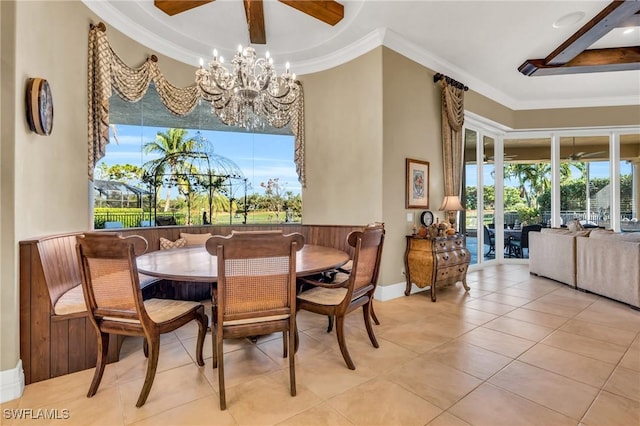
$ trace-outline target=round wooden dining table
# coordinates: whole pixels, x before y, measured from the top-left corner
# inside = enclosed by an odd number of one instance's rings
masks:
[[[202,282],[217,282],[217,257],[208,253],[204,246],[170,249],[150,252],[137,257],[137,264],[138,272],[151,276],[177,281]],[[324,271],[334,269],[343,265],[349,260],[349,255],[344,251],[330,247],[306,244],[301,250],[296,253],[296,275],[300,277],[311,275]]]

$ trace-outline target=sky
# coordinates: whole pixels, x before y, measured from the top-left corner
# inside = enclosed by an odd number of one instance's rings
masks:
[[[254,134],[250,133],[210,131],[205,130],[200,132],[213,148],[213,153],[230,159],[236,163],[242,171],[250,184],[248,194],[255,192],[263,194],[260,182],[266,182],[271,178],[278,178],[286,190],[300,195],[301,189],[296,172],[294,161],[294,137],[287,135]],[[110,134],[110,142],[106,148],[106,155],[97,164],[105,163],[109,166],[116,164],[130,164],[140,166],[146,162],[160,156],[151,154],[145,155],[142,151],[142,147],[146,142],[153,141],[158,132],[165,132],[167,128],[121,125],[115,125],[115,135],[112,127]],[[196,130],[190,130],[187,137],[196,136]],[[234,191],[234,196],[238,197],[244,195]]]

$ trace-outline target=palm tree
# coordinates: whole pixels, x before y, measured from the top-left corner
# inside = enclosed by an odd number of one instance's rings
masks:
[[[550,189],[551,184],[550,180],[551,168],[551,163],[539,163],[527,164],[513,163],[505,165],[504,174],[506,178],[513,178],[517,179],[521,196],[525,198],[528,207],[538,207],[537,198],[546,191]],[[569,163],[563,162],[560,166],[560,171],[561,181],[564,182],[571,178],[571,174],[570,166],[574,166],[581,172],[581,167],[576,163]]]
[[[168,175],[169,179],[166,196],[164,212],[170,211],[170,198],[173,182],[177,180],[177,175],[182,168],[192,168],[188,164],[188,154],[198,151],[202,149],[202,139],[197,137],[187,137],[189,132],[185,129],[170,128],[165,132],[158,132],[154,141],[146,142],[143,148],[145,154],[155,153],[160,155],[160,157],[145,163],[144,167],[150,170],[155,170],[157,176]],[[168,173],[166,173],[165,166],[169,167]]]
[[[548,177],[550,171],[550,163],[523,164],[516,163],[506,165],[504,173],[506,178],[513,178],[517,179],[521,197],[525,198],[528,207],[533,207],[538,194],[544,192],[544,189],[550,187],[550,181]]]

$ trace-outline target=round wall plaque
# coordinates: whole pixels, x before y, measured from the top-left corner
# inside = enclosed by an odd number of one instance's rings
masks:
[[[48,135],[51,133],[53,124],[53,102],[50,87],[46,79],[38,78],[32,78],[27,81],[26,100],[26,112],[28,124],[30,129],[40,135]]]

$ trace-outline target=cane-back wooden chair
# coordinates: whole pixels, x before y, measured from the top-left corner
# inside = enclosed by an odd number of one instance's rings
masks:
[[[226,409],[226,400],[224,378],[223,340],[227,338],[252,337],[277,332],[283,332],[283,356],[289,358],[290,391],[292,396],[296,396],[294,337],[296,326],[295,318],[296,288],[296,251],[302,249],[305,238],[300,234],[283,235],[281,231],[253,232],[234,232],[229,236],[214,236],[207,241],[206,247],[210,254],[217,256],[218,279],[217,288],[213,294],[212,307],[212,319],[213,367],[218,369],[219,393],[221,410]]]
[[[350,233],[347,239],[349,245],[354,247],[353,266],[345,282],[328,283],[302,278],[298,281],[314,286],[310,290],[304,291],[297,296],[297,310],[305,310],[335,318],[337,338],[342,355],[349,369],[355,370],[355,365],[347,348],[344,333],[344,316],[362,306],[364,320],[368,335],[372,344],[375,348],[379,347],[371,324],[372,306],[373,297],[377,282],[384,237],[384,228],[381,224],[365,227],[363,231],[355,231]],[[331,323],[328,332],[332,329]]]
[[[143,300],[136,263],[136,254],[146,251],[147,243],[141,236],[124,237],[111,233],[88,233],[77,237],[77,250],[84,295],[90,320],[96,330],[98,340],[97,363],[94,375],[87,397],[92,397],[97,392],[106,364],[110,334],[137,336],[145,337],[143,347],[145,355],[148,359],[145,380],[136,404],[139,408],[145,403],[150,392],[155,376],[160,348],[160,335],[177,329],[189,322],[195,320],[199,327],[196,349],[197,365],[204,365],[202,353],[208,322],[203,305],[197,302],[160,299]]]
[[[344,282],[348,279],[353,267],[353,261],[349,260],[346,264],[329,273],[331,273],[333,277],[329,280],[325,279],[321,281],[338,282]],[[372,278],[372,282],[376,288],[379,276],[379,270],[384,240],[380,246],[377,259],[376,260],[376,269]],[[380,325],[380,322],[375,312],[373,302],[373,300],[370,307],[371,317],[376,325]],[[384,233],[384,223],[380,222],[372,222],[365,226],[368,228],[382,228]],[[327,332],[331,332],[333,328],[334,318],[329,315],[328,327]]]

